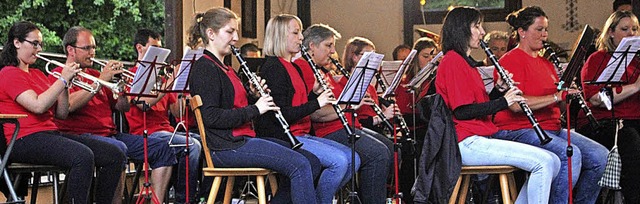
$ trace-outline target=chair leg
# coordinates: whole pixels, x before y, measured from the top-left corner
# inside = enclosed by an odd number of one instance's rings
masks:
[[[216,200],[216,196],[220,186],[221,182],[221,177],[216,176],[214,179],[210,192],[207,202],[207,204],[214,204],[215,200]]]
[[[507,174],[499,174],[499,178],[502,196],[503,198],[503,203],[506,204],[511,204],[512,202],[512,200],[510,196],[509,187],[509,182],[507,176]]]
[[[227,181],[225,189],[224,199],[223,200],[223,204],[230,204],[232,199],[231,197],[232,197],[233,188],[235,183],[235,177],[233,176],[229,176],[228,178],[227,176]]]
[[[459,197],[458,203],[461,204],[465,204],[466,202],[467,195],[470,181],[470,175],[463,175],[463,179]]]
[[[265,177],[263,176],[256,176],[257,186],[258,190],[258,194],[259,204],[267,204],[266,200],[265,185]]]
[[[34,172],[32,187],[31,196],[31,203],[37,203],[37,198],[39,183],[40,185],[41,173],[39,172]]]
[[[458,179],[455,186],[451,196],[450,197],[449,204],[453,204],[455,203],[458,196],[459,191],[462,179],[462,174]]]
[[[517,197],[518,191],[517,192],[517,187],[515,181],[514,175],[513,173],[509,173],[508,176],[509,185],[509,189],[511,196],[512,201],[515,201]]]
[[[57,204],[59,203],[59,199],[60,199],[58,195],[59,191],[58,187],[59,181],[59,176],[58,172],[51,172],[53,175],[53,182],[54,180],[53,187],[53,191],[54,203]]]
[[[268,179],[271,189],[272,196],[276,196],[275,195],[278,189],[277,179],[275,175],[272,173],[268,175]]]

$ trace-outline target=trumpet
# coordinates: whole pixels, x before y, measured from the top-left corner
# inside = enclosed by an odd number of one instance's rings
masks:
[[[93,87],[92,85],[97,83],[98,84],[106,87],[112,90],[114,94],[114,98],[118,98],[116,96],[124,90],[124,83],[120,81],[118,83],[114,83],[108,82],[91,75],[84,72],[79,72],[77,75],[86,79],[93,82],[93,84],[90,84],[75,78],[71,80],[72,84],[77,86],[94,94],[99,91],[100,86]],[[40,59],[46,61],[45,69],[47,73],[56,77],[61,77],[61,74],[58,72],[54,72],[50,70],[49,65],[52,64],[61,67],[67,66],[60,62],[53,60],[48,59],[39,55],[35,55]]]
[[[129,87],[133,86],[132,85],[131,83],[133,80],[135,75],[136,74],[126,69],[123,69],[124,72],[121,75],[121,81],[124,81],[125,85]],[[106,62],[98,60],[94,58],[90,58],[90,60],[97,64],[101,66],[101,70],[100,71],[106,67]]]

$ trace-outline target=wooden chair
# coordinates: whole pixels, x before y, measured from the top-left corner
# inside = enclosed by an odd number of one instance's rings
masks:
[[[457,182],[448,204],[454,204],[457,199],[459,204],[465,204],[471,175],[480,174],[498,174],[500,183],[501,191],[502,196],[504,204],[511,204],[516,199],[517,195],[517,191],[513,173],[515,171],[519,169],[512,166],[463,166],[462,169],[461,174]]]
[[[273,195],[277,190],[277,185],[275,176],[271,170],[262,168],[224,168],[214,167],[209,149],[207,145],[206,133],[202,118],[202,114],[200,110],[202,103],[200,96],[196,95],[191,100],[191,107],[194,111],[200,134],[203,148],[205,153],[206,165],[203,169],[204,176],[214,176],[214,181],[206,204],[212,204],[214,203],[223,177],[227,177],[224,200],[223,204],[229,204],[231,200],[231,195],[236,175],[237,176],[256,176],[258,194],[259,204],[266,204],[265,181],[265,176],[268,176]]]

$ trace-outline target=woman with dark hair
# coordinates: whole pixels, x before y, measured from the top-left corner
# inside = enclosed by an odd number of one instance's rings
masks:
[[[20,123],[20,131],[9,159],[12,162],[51,165],[62,167],[68,170],[66,182],[70,202],[82,204],[88,203],[90,189],[94,171],[94,163],[98,168],[98,178],[96,182],[97,187],[95,200],[99,203],[110,203],[115,199],[114,195],[126,161],[125,154],[116,146],[85,136],[71,135],[58,132],[52,118],[65,119],[69,112],[69,88],[72,79],[81,71],[77,63],[68,63],[62,70],[57,81],[51,83],[40,70],[28,67],[37,61],[37,54],[43,50],[42,33],[36,25],[30,22],[22,21],[16,23],[10,28],[4,49],[0,55],[0,106],[0,113],[7,114],[26,114],[27,118],[17,119]],[[8,143],[16,126],[10,124],[4,124],[5,139]]]
[[[560,108],[568,92],[556,90],[556,85],[559,80],[553,64],[538,54],[543,47],[543,42],[547,40],[548,32],[548,20],[546,14],[539,7],[531,6],[512,13],[507,17],[507,21],[512,27],[518,43],[516,48],[506,53],[499,61],[504,68],[513,74],[514,81],[520,82],[517,86],[523,93],[529,106],[541,127],[553,139],[549,143],[542,145],[535,131],[520,107],[516,104],[510,106],[508,110],[498,112],[495,116],[494,121],[498,128],[508,133],[497,137],[497,138],[536,146],[552,152],[560,158],[561,162],[560,172],[553,182],[550,203],[566,203],[569,197],[568,176],[568,159],[566,155],[568,130],[562,128],[560,124]],[[571,132],[571,141],[573,150],[572,163],[572,184],[575,188],[576,203],[594,203],[601,188],[596,183],[603,174],[608,150],[603,146],[576,132]],[[570,90],[568,94],[577,94],[577,90]],[[494,79],[498,74],[494,73]]]
[[[355,141],[355,150],[361,159],[361,166],[359,170],[358,189],[362,203],[383,203],[386,197],[386,190],[385,185],[387,176],[391,167],[392,161],[392,150],[376,138],[376,136],[381,137],[390,144],[389,140],[378,134],[374,136],[363,131],[362,125],[357,121],[355,121],[355,133],[361,137]],[[304,36],[303,45],[309,48],[309,53],[318,67],[324,67],[331,64],[330,56],[335,53],[335,40],[340,37],[339,33],[327,25],[321,24],[314,24],[308,28],[303,32]],[[338,142],[346,146],[350,146],[349,135],[341,122],[332,106],[325,106],[311,115],[312,124],[316,135],[320,137]],[[347,81],[345,77],[337,78],[338,76],[332,77],[328,70],[320,68],[323,73],[327,76],[325,79],[330,85],[333,93],[338,94],[342,92]],[[306,60],[299,58],[293,62],[298,65],[301,69],[306,78],[313,78],[313,74],[310,66]],[[366,104],[362,103],[351,107],[357,110]],[[351,123],[351,114],[345,113],[347,120]]]
[[[598,93],[604,85],[589,84],[584,82],[592,80],[601,75],[604,67],[611,58],[614,51],[624,37],[637,36],[640,25],[636,16],[629,11],[617,11],[610,15],[603,28],[597,42],[598,51],[592,54],[584,64],[581,75],[583,80],[585,99],[588,100],[592,113],[601,124],[602,129],[595,130],[590,127],[585,120],[580,120],[578,131],[608,148],[614,147],[615,124],[611,123],[612,112],[606,108]],[[640,203],[640,152],[638,148],[640,144],[640,102],[640,82],[637,68],[639,63],[638,58],[634,58],[626,68],[625,74],[628,83],[615,88],[612,104],[616,119],[623,119],[623,126],[618,132],[618,149],[622,164],[620,183],[624,197],[625,203]]]
[[[476,49],[480,47],[480,41],[485,33],[482,24],[483,17],[477,9],[469,7],[457,7],[450,11],[445,18],[442,30],[442,47],[445,54],[439,65],[435,84],[437,93],[441,95],[446,105],[453,113],[453,119],[458,139],[458,145],[461,155],[463,165],[510,165],[532,173],[523,186],[515,203],[548,203],[551,182],[558,172],[560,162],[556,155],[548,151],[530,145],[509,141],[494,139],[497,135],[504,134],[491,122],[491,115],[517,102],[525,100],[519,95],[520,91],[516,87],[506,91],[503,97],[497,97],[491,101],[487,94],[479,72],[475,67],[477,62],[470,57],[471,49]],[[500,95],[498,88],[493,89],[491,96]],[[502,84],[504,80],[499,80],[497,84]]]
[[[304,144],[301,148],[310,152],[316,156],[324,169],[321,173],[316,189],[316,193],[319,203],[331,203],[333,196],[341,186],[345,185],[352,176],[350,169],[352,161],[357,168],[361,164],[358,156],[353,162],[351,156],[351,150],[346,146],[334,141],[310,135],[311,129],[311,123],[310,114],[323,107],[337,102],[333,96],[331,90],[325,90],[316,82],[313,87],[308,87],[304,80],[301,69],[292,61],[292,57],[301,50],[300,46],[303,40],[301,20],[296,16],[287,14],[281,14],[270,19],[265,30],[264,45],[263,49],[266,59],[260,70],[260,75],[264,78],[271,89],[271,94],[276,105],[281,108],[282,115],[290,125],[291,132],[298,140]],[[259,116],[256,125],[256,130],[259,136],[275,137],[285,139],[284,131],[272,112]]]
[[[194,63],[190,76],[191,94],[201,96],[203,104],[201,108],[204,123],[207,134],[207,145],[214,163],[220,167],[258,167],[271,169],[289,178],[291,185],[291,202],[296,203],[317,203],[309,161],[301,154],[281,145],[255,137],[256,133],[252,128],[251,120],[269,111],[275,111],[279,109],[274,103],[272,96],[261,96],[254,89],[252,93],[247,93],[240,79],[237,74],[237,70],[223,64],[222,59],[232,53],[230,45],[235,45],[238,39],[238,26],[236,14],[226,8],[213,8],[204,13],[197,14],[189,30],[189,46],[195,48],[201,41],[205,47],[204,55]],[[281,198],[283,194],[281,188],[271,202],[278,202],[278,200],[289,200],[289,198]],[[249,105],[249,101],[256,101],[254,105]]]

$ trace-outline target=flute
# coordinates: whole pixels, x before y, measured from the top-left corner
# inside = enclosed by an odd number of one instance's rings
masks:
[[[581,93],[579,93],[574,95],[575,98],[578,102],[582,111],[584,111],[585,115],[586,115],[590,125],[594,128],[596,129],[600,127],[599,123],[595,117],[592,113],[590,109],[587,105],[584,98]],[[563,71],[558,58],[555,51],[553,50],[548,42],[543,42],[543,44],[544,48],[550,52],[549,57],[552,63],[556,69],[558,73],[558,75],[562,80]],[[560,120],[566,123],[566,110],[560,115]],[[562,84],[567,82],[561,82],[558,84]],[[562,86],[558,86],[559,88]],[[570,77],[573,78],[575,77]]]
[[[542,145],[549,143],[552,139],[547,135],[545,131],[542,130],[536,118],[534,117],[533,112],[530,108],[527,103],[523,101],[519,101],[518,103],[528,119],[537,135]],[[499,75],[506,84],[508,89],[515,87],[515,83],[507,74],[505,69],[501,66],[499,64],[497,59],[485,42],[482,40],[480,40],[480,45],[486,54],[493,64],[497,71]]]
[[[236,57],[244,74],[246,75],[249,80],[249,82],[253,84],[262,96],[268,96],[269,94],[261,85],[255,73],[251,72],[249,68],[246,64],[246,62],[240,54],[239,49],[232,45],[230,45],[233,53]],[[289,125],[283,116],[281,111],[277,110],[275,113],[276,118],[281,125],[287,137],[292,149],[296,149],[300,148],[303,144],[295,138],[292,134]]]
[[[327,83],[320,72],[315,63],[311,57],[308,53],[307,49],[304,45],[300,45],[302,57],[306,60],[312,69],[313,72],[315,77],[318,82],[322,86],[323,90],[330,90],[330,89]],[[333,104],[333,107],[341,122],[343,126],[349,135],[354,135],[354,132],[349,125],[345,115],[344,115],[343,111],[339,105],[337,104]]]

